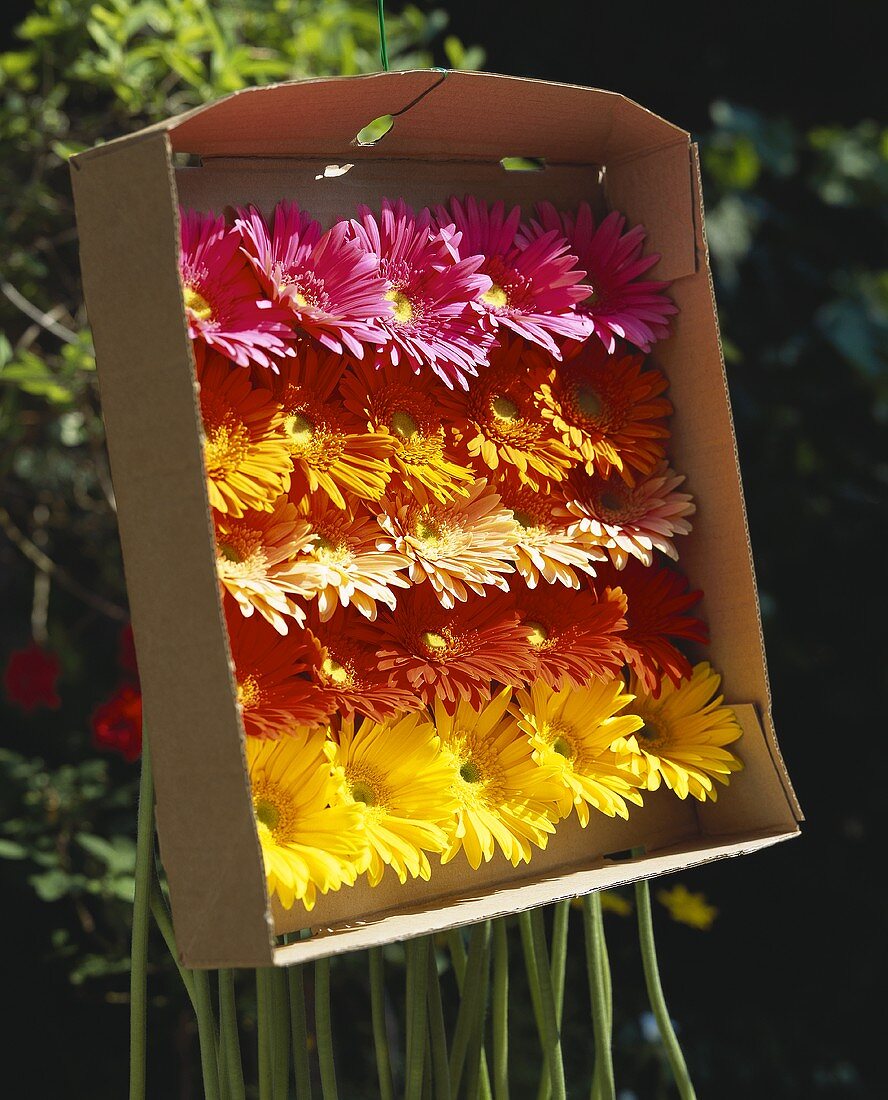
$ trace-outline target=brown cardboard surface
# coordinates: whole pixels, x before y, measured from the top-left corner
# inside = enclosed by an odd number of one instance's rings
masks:
[[[686,133],[614,93],[478,74],[423,72],[290,84],[249,91],[73,159],[87,301],[94,332],[157,789],[158,825],[182,959],[190,966],[255,965],[272,961],[261,860],[251,813],[227,644],[221,620],[194,394],[193,367],[182,313],[170,147],[206,157],[204,167],[177,173],[181,201],[203,209],[252,200],[268,210],[280,197],[293,197],[325,222],[352,212],[357,202],[402,195],[417,206],[469,191],[529,207],[539,197],[570,205],[586,197],[600,213],[607,200],[644,222],[680,309],[673,338],[657,346],[655,359],[669,375],[676,411],[673,455],[698,503],[694,534],[681,542],[682,563],[694,584],[704,587],[713,643],[709,654],[745,727],[740,753],[747,766],[714,806],[697,807],[660,792],[626,822],[603,819],[585,832],[566,821],[547,851],[517,871],[497,860],[473,874],[460,860],[435,871],[432,882],[399,887],[389,875],[375,891],[361,885],[320,899],[313,914],[273,912],[277,932],[302,926],[335,931],[276,951],[275,962],[314,957],[476,920],[622,881],[748,851],[796,834],[798,813],[773,734],[756,593],[703,231],[698,177]],[[377,148],[350,146],[351,136],[375,115],[398,111],[395,128]],[[544,156],[549,164],[544,172],[508,173],[497,162],[505,155]],[[605,855],[643,842],[650,855],[614,868]]]

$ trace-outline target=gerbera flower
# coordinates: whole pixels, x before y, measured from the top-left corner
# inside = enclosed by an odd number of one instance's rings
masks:
[[[139,687],[131,684],[121,684],[111,697],[101,704],[92,714],[91,723],[94,744],[101,749],[120,753],[130,764],[140,757],[142,750],[142,696]]]
[[[475,380],[467,393],[454,393],[445,400],[445,411],[451,423],[454,452],[457,457],[483,471],[514,467],[521,481],[535,490],[547,488],[550,482],[563,480],[579,458],[578,453],[563,444],[549,421],[543,418],[534,395],[533,368],[539,364],[539,358],[532,348],[521,341],[514,340],[491,355],[491,365]]]
[[[242,245],[263,288],[271,299],[290,311],[298,326],[332,351],[341,354],[345,350],[362,359],[365,342],[375,345],[385,338],[375,319],[391,310],[384,296],[389,288],[379,273],[375,259],[360,250],[354,241],[347,239],[347,226],[339,222],[325,233],[320,224],[293,202],[282,201],[275,206],[273,231],[255,205],[240,210],[235,225],[242,237]]]
[[[231,364],[219,354],[198,345],[195,349],[204,437],[203,444],[209,502],[217,511],[238,518],[248,509],[271,510],[279,496],[288,489],[290,480],[290,456],[283,430],[283,414],[269,389],[252,386],[249,373],[233,369]]]
[[[620,471],[628,482],[633,480],[632,471],[647,474],[664,456],[664,445],[669,436],[667,420],[672,411],[672,404],[661,395],[668,385],[666,378],[656,369],[642,370],[642,356],[610,356],[597,341],[581,345],[576,353],[548,373],[537,389],[543,417],[550,421],[566,445],[579,452],[585,462],[586,473],[608,477],[613,470]]]
[[[289,345],[293,337],[287,312],[263,298],[262,291],[240,247],[240,235],[225,227],[224,218],[180,208],[181,245],[179,263],[183,287],[185,310],[190,337],[213,347],[240,366],[248,366],[252,363],[277,370],[277,359],[293,354]]]
[[[542,767],[534,760],[530,743],[514,718],[506,713],[513,692],[505,687],[484,707],[461,701],[452,716],[439,699],[435,704],[435,724],[441,740],[441,754],[451,773],[449,787],[458,805],[456,828],[441,862],[448,863],[462,850],[473,870],[492,858],[497,845],[514,866],[530,860],[534,845],[543,850],[555,828],[553,822],[555,806],[561,793],[553,768]]]
[[[416,374],[428,365],[448,386],[466,386],[466,376],[476,374],[478,366],[485,365],[492,338],[481,326],[478,310],[472,307],[490,286],[490,279],[476,273],[483,259],[475,254],[458,260],[451,239],[434,229],[428,210],[416,214],[400,199],[393,203],[383,198],[381,214],[378,220],[368,207],[360,206],[358,219],[350,222],[350,231],[360,248],[378,261],[378,271],[386,282],[390,311],[378,321],[387,339],[376,348],[376,363],[406,364]]]
[[[340,389],[347,409],[361,420],[371,432],[390,436],[393,450],[387,458],[407,490],[414,493],[425,490],[440,500],[447,501],[466,493],[475,476],[472,470],[454,461],[447,451],[442,411],[436,391],[441,384],[426,378],[404,377],[403,373],[389,365],[376,369],[362,363],[352,365],[341,380]]]
[[[573,520],[565,518],[565,499],[560,485],[555,485],[546,493],[537,492],[521,482],[520,477],[507,472],[496,485],[503,507],[510,510],[517,525],[515,546],[516,568],[529,588],[536,588],[541,578],[550,584],[559,583],[577,590],[580,586],[578,570],[594,576],[596,571],[593,562],[607,560],[607,553],[596,538],[587,532],[581,531]],[[555,515],[560,506],[562,515]]]
[[[295,558],[294,565],[299,571],[301,592],[315,596],[321,621],[329,620],[338,605],[353,606],[370,620],[376,620],[378,600],[393,609],[397,600],[393,588],[409,588],[409,582],[400,572],[411,563],[407,557],[397,552],[377,550],[378,524],[368,516],[354,516],[349,510],[335,508],[322,498],[305,497],[299,504],[299,510],[312,533]]]
[[[325,733],[296,727],[286,739],[275,742],[248,740],[246,748],[254,811],[270,894],[276,895],[286,910],[300,900],[308,911],[314,907],[318,891],[325,893],[356,882],[358,865],[366,859],[367,841],[360,812],[353,806],[336,801],[339,788],[324,752]]]
[[[530,739],[535,758],[542,766],[554,768],[560,779],[562,791],[558,806],[559,815],[564,818],[575,808],[582,828],[588,824],[590,806],[609,816],[628,817],[627,801],[640,805],[642,800],[637,788],[641,782],[627,764],[628,750],[614,751],[611,746],[617,738],[628,735],[640,728],[641,720],[632,714],[619,714],[633,700],[619,680],[594,682],[580,689],[568,686],[557,692],[541,680],[534,683],[530,691],[519,691],[515,705],[520,725]]]
[[[306,546],[312,535],[308,522],[299,516],[295,506],[283,495],[275,504],[272,511],[247,511],[239,520],[216,514],[215,519],[217,573],[222,585],[237,602],[243,615],[250,616],[257,610],[281,635],[288,632],[290,619],[301,625],[305,619],[305,612],[292,597],[294,593],[305,595],[301,590],[300,567],[294,559],[299,551]]]
[[[62,704],[57,691],[57,682],[61,669],[61,664],[57,655],[34,642],[28,646],[11,653],[3,675],[4,692],[7,700],[28,714],[41,707],[56,709]]]
[[[630,676],[629,690],[637,695],[631,707],[641,724],[631,736],[623,734],[613,742],[617,751],[630,752],[632,767],[648,790],[657,790],[662,782],[683,800],[689,796],[701,801],[718,799],[713,779],[727,786],[730,774],[742,769],[742,762],[724,747],[740,738],[742,732],[733,709],[723,704],[723,695],[717,694],[721,678],[705,661],[694,666],[691,677],[676,686],[668,682],[663,684],[659,699],[644,691],[637,677]]]
[[[423,704],[412,689],[392,686],[387,673],[379,670],[375,633],[370,640],[358,636],[359,615],[350,608],[339,607],[327,622],[321,622],[309,607],[308,630],[305,635],[308,647],[309,676],[325,699],[331,699],[330,710],[340,712],[347,717],[356,711],[380,723],[397,714],[417,709]]]
[[[565,515],[573,516],[580,530],[588,532],[607,547],[612,560],[619,570],[623,568],[631,555],[647,566],[652,563],[654,550],[659,550],[675,561],[679,557],[673,541],[674,536],[690,533],[691,525],[687,517],[696,511],[691,495],[677,491],[685,477],[675,473],[664,459],[649,475],[630,486],[616,472],[605,478],[574,471],[565,490],[567,501]]]
[[[469,590],[483,596],[487,585],[508,591],[508,583],[504,575],[514,571],[514,547],[518,527],[509,512],[502,509],[499,496],[489,488],[483,477],[473,485],[466,496],[449,503],[403,495],[382,501],[383,512],[376,518],[386,537],[377,540],[378,550],[400,553],[409,559],[408,576],[415,585],[428,580],[443,606],[452,608],[456,601],[466,602]]]
[[[549,588],[531,590],[517,584],[513,588],[516,608],[535,664],[530,680],[540,680],[557,690],[565,686],[583,687],[593,678],[611,680],[621,672],[624,662],[624,652],[621,641],[625,625],[626,597],[618,590],[608,590],[600,601],[590,590],[559,599]]]
[[[402,884],[410,877],[429,880],[432,870],[426,853],[444,853],[449,841],[445,828],[450,826],[458,804],[450,789],[451,769],[447,760],[441,756],[439,741],[433,725],[425,715],[413,714],[396,721],[382,724],[364,721],[355,732],[354,721],[346,718],[335,741],[328,739],[325,749],[341,787],[340,801],[358,810],[369,842],[366,860],[359,865],[359,871],[366,870],[371,887],[380,884],[386,865],[391,866]]]
[[[491,680],[516,687],[526,680],[530,666],[525,634],[508,599],[500,593],[472,598],[450,610],[442,606],[429,586],[418,586],[399,599],[396,612],[382,612],[372,634],[364,627],[361,635],[370,642],[376,641],[379,670],[388,674],[390,684],[414,693],[426,705],[438,698],[451,707],[462,699],[476,706],[491,697]]]
[[[332,395],[345,367],[342,358],[332,353],[302,345],[297,359],[289,363],[276,385],[276,393],[285,414],[283,427],[292,460],[294,492],[301,494],[322,491],[340,508],[346,508],[344,493],[348,492],[359,498],[375,500],[381,496],[391,476],[391,468],[387,460],[395,446],[389,436],[365,432],[362,423],[346,410]]]
[[[480,294],[480,304],[488,324],[495,330],[503,326],[545,349],[558,360],[562,356],[553,335],[583,340],[592,332],[591,322],[575,312],[574,305],[588,296],[588,288],[580,285],[585,272],[577,269],[577,260],[560,230],[544,233],[530,241],[520,233],[521,209],[516,206],[506,215],[503,201],[491,205],[467,195],[462,203],[453,196],[448,207],[438,206],[434,212],[442,229],[453,223],[462,238],[456,243],[461,256],[484,257],[479,270],[490,279],[491,285]]]
[[[706,645],[710,641],[706,624],[688,611],[704,596],[701,590],[691,591],[686,577],[676,570],[654,564],[648,567],[630,558],[620,572],[609,565],[600,572],[596,582],[597,587],[605,592],[619,587],[629,600],[626,615],[627,626],[620,639],[626,662],[636,675],[643,690],[657,698],[664,675],[677,686],[681,680],[691,677],[691,662],[675,647],[674,638]]]
[[[576,215],[559,213],[551,203],[537,203],[538,222],[533,220],[523,236],[530,243],[553,232],[565,237],[586,273],[584,289],[589,296],[577,305],[577,313],[587,319],[604,346],[612,353],[615,347],[615,336],[624,338],[645,352],[649,352],[652,343],[668,335],[670,317],[678,312],[677,307],[663,292],[670,284],[666,282],[645,280],[640,277],[659,261],[658,253],[641,257],[646,231],[640,225],[624,233],[626,218],[617,212],[609,213],[596,228],[589,204],[581,202]]]
[[[294,631],[282,637],[262,616],[244,617],[233,601],[226,600],[225,607],[231,653],[234,666],[238,702],[241,708],[245,731],[249,737],[275,738],[292,733],[296,726],[312,726],[323,719],[332,709],[330,697],[319,691],[308,679],[308,648],[306,639]]]

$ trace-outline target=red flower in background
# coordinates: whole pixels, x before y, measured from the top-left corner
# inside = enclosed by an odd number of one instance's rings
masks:
[[[12,653],[4,673],[3,681],[6,698],[25,712],[30,712],[42,706],[53,709],[59,707],[60,699],[56,691],[56,684],[60,671],[58,656],[33,643],[26,648]]]
[[[137,687],[127,684],[121,686],[111,698],[97,708],[92,717],[92,725],[94,742],[99,748],[120,753],[127,761],[132,762],[140,757],[142,744],[142,697]]]

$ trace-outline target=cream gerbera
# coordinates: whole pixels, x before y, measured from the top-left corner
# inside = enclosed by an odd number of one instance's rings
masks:
[[[462,701],[450,716],[440,699],[435,702],[435,724],[441,740],[443,757],[449,762],[451,770],[450,790],[458,803],[456,825],[442,862],[448,863],[462,850],[473,870],[490,860],[498,847],[514,866],[530,860],[534,846],[543,850],[554,830],[555,807],[562,793],[555,768],[537,763],[528,740],[515,718],[507,713],[512,693],[507,687],[482,707]]]
[[[723,704],[723,695],[718,694],[721,678],[706,661],[695,665],[690,679],[681,681],[678,687],[664,680],[658,699],[644,692],[634,674],[630,678],[629,691],[637,693],[631,709],[642,724],[631,736],[623,735],[613,743],[616,751],[629,752],[633,769],[647,789],[656,790],[663,783],[682,799],[690,796],[700,801],[718,799],[713,780],[727,785],[730,775],[743,767],[741,761],[724,747],[740,738],[742,731],[732,708]]]
[[[378,549],[403,555],[410,560],[408,574],[414,585],[428,580],[444,608],[453,607],[456,601],[465,602],[470,591],[484,596],[486,585],[508,591],[508,584],[505,575],[514,571],[514,547],[517,536],[517,526],[510,513],[501,508],[499,496],[488,487],[485,479],[479,479],[471,488],[468,495],[449,503],[407,496],[382,501],[383,512],[377,517],[385,536],[377,541]]]
[[[379,551],[376,546],[379,529],[375,521],[366,516],[354,515],[348,510],[335,508],[330,502],[317,496],[303,498],[298,505],[299,512],[310,527],[311,535],[296,557],[294,567],[299,570],[300,590],[316,597],[320,620],[327,621],[339,605],[356,607],[369,620],[376,620],[378,601],[393,609],[397,601],[393,589],[410,587],[402,572],[410,563],[408,558],[394,551]]]
[[[380,724],[365,719],[356,730],[353,719],[344,719],[338,737],[328,738],[325,750],[340,784],[340,801],[358,811],[369,843],[367,854],[359,869],[367,871],[371,886],[380,883],[386,866],[390,866],[403,884],[408,877],[430,879],[431,869],[427,853],[442,853],[447,847],[449,829],[458,804],[450,788],[451,768],[442,756],[436,730],[424,714],[412,714],[397,721]]]
[[[575,808],[582,827],[588,824],[590,807],[610,816],[628,817],[627,801],[640,805],[642,801],[638,788],[643,782],[629,767],[629,750],[614,751],[611,746],[618,738],[629,735],[641,727],[641,719],[632,714],[620,714],[632,700],[619,680],[593,682],[580,690],[569,685],[558,692],[542,681],[535,682],[529,691],[518,691],[515,708],[521,727],[529,737],[537,762],[556,771],[561,783],[558,811],[563,819]]]
[[[325,731],[298,728],[281,741],[267,743],[248,738],[246,750],[254,811],[270,894],[276,895],[286,910],[300,900],[308,911],[314,907],[318,891],[323,893],[353,884],[367,855],[367,839],[360,810],[338,799],[338,785],[324,751]]]
[[[574,471],[565,490],[567,501],[565,515],[574,517],[578,529],[589,533],[605,545],[616,567],[621,570],[632,555],[647,566],[651,565],[656,549],[674,560],[679,559],[673,537],[690,533],[691,527],[688,517],[697,510],[690,495],[677,489],[686,480],[663,461],[649,475],[630,486],[617,474],[613,473],[607,478],[590,476],[581,470]]]

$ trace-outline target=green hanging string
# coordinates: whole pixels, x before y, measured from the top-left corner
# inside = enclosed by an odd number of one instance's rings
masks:
[[[380,40],[380,55],[382,67],[385,72],[389,72],[389,67],[386,30],[384,8],[384,0],[377,0],[378,17]]]

